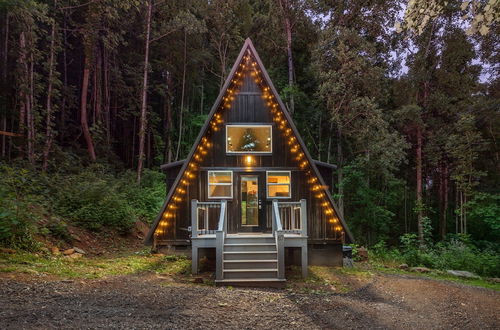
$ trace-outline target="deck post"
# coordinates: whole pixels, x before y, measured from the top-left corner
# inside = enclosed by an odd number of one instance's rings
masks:
[[[307,240],[304,240],[306,241],[302,244],[301,251],[301,263],[302,277],[305,278],[308,276],[308,249]]]
[[[198,274],[198,246],[195,245],[197,244],[192,244],[192,274]]]
[[[192,199],[191,202],[191,236],[192,238],[196,238],[198,233],[198,228],[197,224],[198,216],[198,200],[196,199]]]
[[[216,232],[216,280],[222,280],[223,278],[223,249],[224,235],[224,231],[218,230]]]
[[[284,244],[285,242],[284,232],[279,230],[277,231],[276,232],[277,250],[278,258],[278,279],[285,279],[285,257],[284,252],[285,248]]]
[[[300,212],[301,228],[301,232],[302,236],[307,237],[308,233],[307,232],[307,224],[308,226],[307,217],[307,204],[306,199],[301,199],[300,202]]]

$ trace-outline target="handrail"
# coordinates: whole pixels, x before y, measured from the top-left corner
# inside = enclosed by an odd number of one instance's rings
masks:
[[[284,232],[282,226],[280,217],[278,204],[277,200],[272,200],[272,207],[273,235],[275,239],[277,251],[278,269],[277,273],[278,279],[285,279],[285,272],[284,249]]]
[[[282,225],[279,212],[279,208],[277,200],[273,200],[272,202],[273,212],[273,235],[275,231],[282,231]]]
[[[227,202],[228,201],[224,200],[220,202],[221,207],[219,219],[218,228],[216,232],[216,280],[223,280],[223,251],[224,243],[227,227],[227,212],[226,214],[227,206]]]
[[[221,207],[220,213],[218,226],[218,230],[221,231],[225,231],[226,225],[227,225],[226,222],[227,214],[226,216],[227,202],[226,200],[222,200],[224,201],[220,202],[220,209]]]

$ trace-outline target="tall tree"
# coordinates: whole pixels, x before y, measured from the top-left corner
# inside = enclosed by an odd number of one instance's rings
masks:
[[[151,30],[151,24],[153,4],[151,0],[146,1],[146,22],[145,35],[144,58],[144,63],[143,80],[141,94],[141,101],[139,137],[139,153],[137,171],[137,182],[140,183],[143,168],[144,154],[145,136],[147,124],[147,91],[148,83],[149,61],[150,36]]]

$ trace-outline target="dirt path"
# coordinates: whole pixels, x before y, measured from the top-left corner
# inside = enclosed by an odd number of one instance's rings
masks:
[[[0,328],[14,329],[79,328],[160,328],[183,329],[189,328],[274,329],[290,328],[311,329],[329,328],[334,329],[483,329],[500,328],[500,293],[490,290],[471,287],[428,279],[387,275],[376,275],[370,283],[347,294],[313,294],[295,293],[289,290],[219,288],[202,285],[186,285],[152,275],[116,277],[98,280],[47,281],[13,278],[0,278]]]

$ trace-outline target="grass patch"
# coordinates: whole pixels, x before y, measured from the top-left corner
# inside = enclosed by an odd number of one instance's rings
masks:
[[[495,283],[488,280],[484,278],[476,279],[472,279],[464,278],[452,275],[442,271],[433,269],[428,273],[424,273],[412,272],[403,270],[396,268],[392,265],[388,265],[380,263],[373,263],[368,264],[368,267],[373,268],[374,271],[385,274],[400,275],[408,275],[417,277],[428,278],[453,282],[467,285],[491,289],[498,291],[500,291],[500,283]]]
[[[309,266],[308,278],[301,278],[301,271],[300,267],[293,266],[287,273],[288,288],[292,290],[304,293],[323,294],[335,292],[338,293],[346,293],[356,289],[368,282],[374,274],[370,271],[365,269],[359,268],[328,267],[326,266]]]
[[[13,272],[51,275],[60,278],[71,278],[94,279],[116,275],[126,275],[146,273],[153,273],[169,275],[184,275],[189,274],[191,263],[187,258],[181,257],[172,258],[171,256],[155,256],[148,254],[127,254],[111,257],[105,257],[70,259],[59,257],[40,255],[25,253],[19,253],[15,254],[0,254],[0,272]]]

